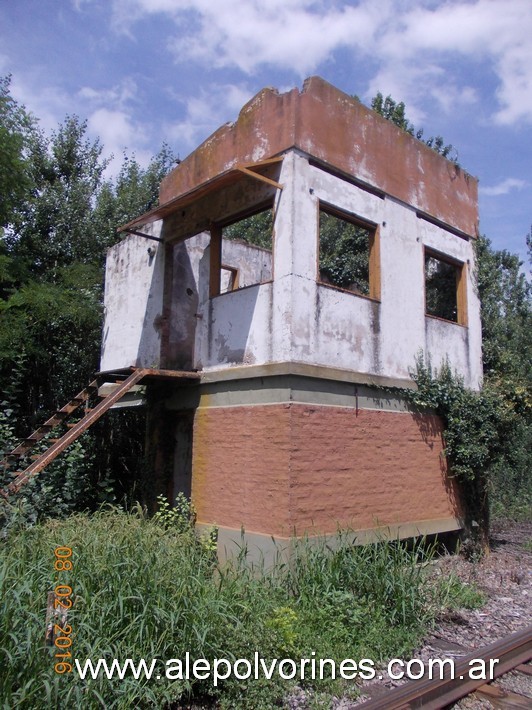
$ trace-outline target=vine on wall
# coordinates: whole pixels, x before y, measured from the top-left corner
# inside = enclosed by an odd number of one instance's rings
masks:
[[[496,383],[488,383],[479,393],[466,388],[462,378],[453,372],[447,361],[439,370],[433,369],[430,362],[420,355],[416,362],[416,368],[412,376],[417,385],[417,390],[403,390],[404,397],[417,408],[424,409],[429,408],[442,418],[444,429],[444,453],[449,463],[450,475],[458,479],[462,492],[465,508],[465,525],[471,549],[476,552],[486,551],[488,546],[489,518],[489,495],[492,482],[492,472],[505,457],[512,430],[526,409],[530,410],[530,403],[516,396],[516,392],[502,392]]]

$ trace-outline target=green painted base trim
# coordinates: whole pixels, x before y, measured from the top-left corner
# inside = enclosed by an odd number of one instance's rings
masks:
[[[367,409],[398,412],[409,412],[413,410],[406,400],[392,390],[386,390],[379,386],[306,375],[289,373],[212,382],[204,382],[197,387],[176,388],[166,403],[166,407],[171,410],[205,408],[228,407],[298,403],[310,405],[344,407],[355,409]]]
[[[297,538],[276,536],[225,527],[218,527],[218,557],[221,562],[236,557],[245,549],[247,562],[251,565],[262,564],[270,568],[276,560],[287,562],[291,557]],[[406,539],[460,531],[463,527],[463,522],[456,518],[438,519],[400,523],[364,529],[343,531],[342,538],[351,540],[353,544],[361,545],[390,540]],[[334,548],[340,540],[337,533],[306,535],[311,544],[326,541],[328,546]],[[197,523],[196,527],[201,532],[212,528],[212,524]]]
[[[313,365],[302,362],[277,362],[260,365],[239,366],[222,369],[205,370],[201,372],[201,383],[207,383],[261,377],[269,377],[273,375],[296,375],[321,379],[326,379],[344,382],[378,386],[379,387],[390,387],[416,389],[416,384],[409,378],[395,378],[318,365]]]

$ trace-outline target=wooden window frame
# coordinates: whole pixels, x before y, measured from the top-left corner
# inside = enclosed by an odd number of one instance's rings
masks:
[[[220,272],[225,271],[230,272],[229,286],[227,290],[219,293],[225,293],[240,289],[239,288],[239,269],[222,263],[220,268]]]
[[[316,262],[317,284],[338,290],[358,297],[380,302],[381,298],[381,269],[380,246],[380,228],[378,224],[366,220],[354,214],[323,201],[319,201],[317,205],[317,255]],[[320,281],[320,211],[359,227],[361,227],[369,232],[368,286],[369,294],[360,294],[345,288]]]
[[[213,298],[217,296],[237,290],[241,290],[238,284],[239,280],[239,276],[238,269],[226,265],[222,263],[222,259],[223,229],[240,221],[271,209],[273,226],[275,223],[275,205],[273,200],[269,200],[259,205],[241,212],[231,218],[218,222],[211,223],[210,228],[209,292],[209,298]],[[236,273],[233,282],[233,288],[228,291],[221,292],[221,274],[222,268]],[[272,279],[262,283],[267,283],[273,280],[273,256],[275,236],[274,228],[272,225]],[[243,288],[248,288],[252,286],[261,284],[252,284]],[[255,247],[259,249],[262,247]]]
[[[467,286],[467,262],[464,262],[430,247],[424,245],[423,252],[423,273],[424,295],[424,311],[426,317],[433,318],[465,327],[468,327]],[[456,289],[455,293],[456,301],[457,319],[453,320],[432,314],[427,312],[427,300],[426,277],[425,265],[427,257],[432,258],[449,265],[453,267],[455,271],[456,283]]]

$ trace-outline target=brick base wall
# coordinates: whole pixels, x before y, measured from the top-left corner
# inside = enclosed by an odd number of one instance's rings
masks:
[[[281,536],[305,533],[334,533],[338,526],[357,530],[419,521],[458,518],[461,512],[457,486],[447,475],[445,460],[442,456],[442,431],[440,419],[432,415],[289,403],[285,404],[206,408],[196,410],[194,425],[192,473],[192,497],[198,513],[198,522],[237,529],[244,525],[245,531]]]

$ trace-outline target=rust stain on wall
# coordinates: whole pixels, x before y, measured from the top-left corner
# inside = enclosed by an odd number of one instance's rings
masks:
[[[319,77],[312,77],[305,82],[302,91],[295,89],[280,95],[275,89],[263,89],[243,107],[236,122],[222,126],[163,180],[160,191],[160,203],[165,203],[238,164],[259,161],[280,154],[293,147],[298,148],[312,157],[402,201],[470,236],[476,236],[478,231],[477,180],[424,144]]]

